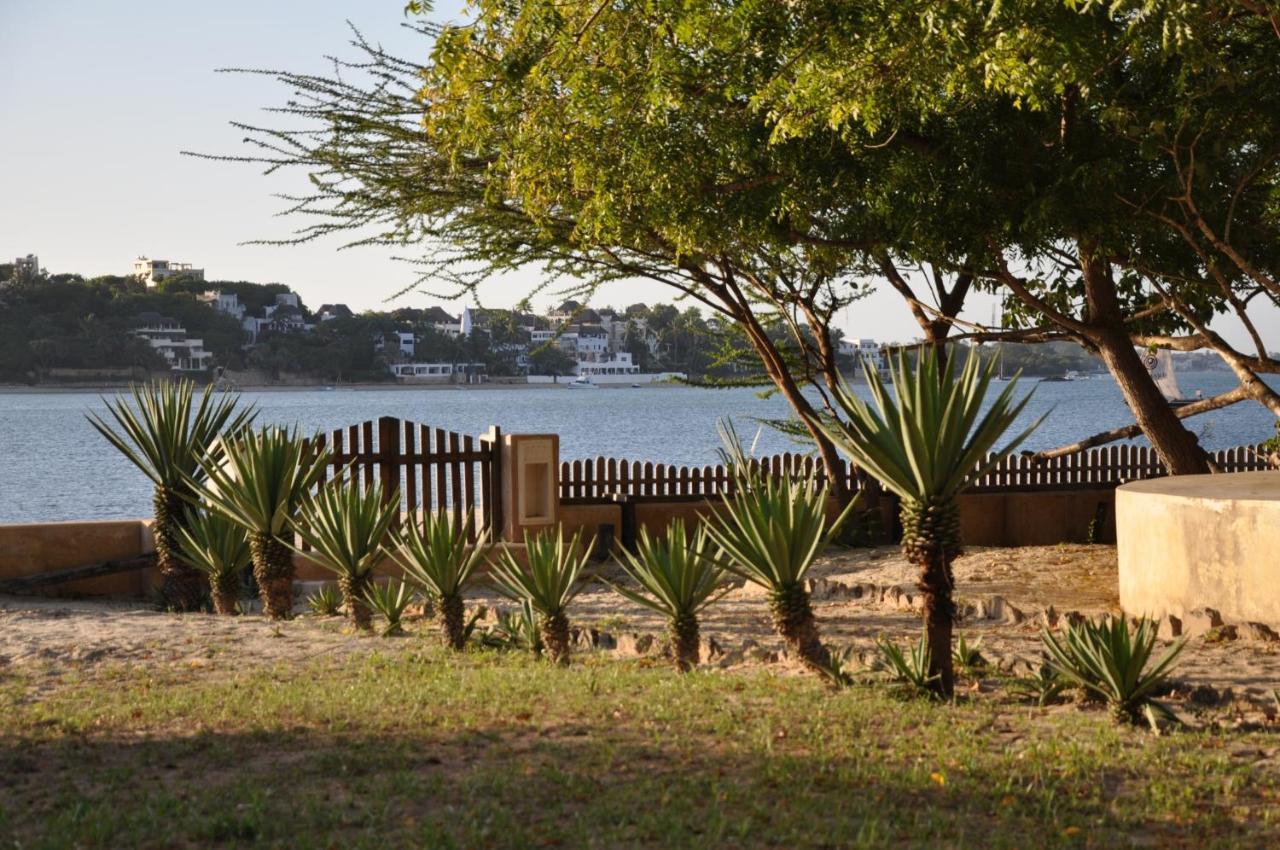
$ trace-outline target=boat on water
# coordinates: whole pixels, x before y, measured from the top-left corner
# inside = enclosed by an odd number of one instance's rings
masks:
[[[599,389],[598,385],[594,384],[590,379],[584,376],[579,376],[565,385],[570,389]]]
[[[1160,349],[1154,352],[1148,351],[1143,353],[1143,361],[1151,375],[1157,387],[1165,398],[1170,407],[1177,408],[1186,406],[1195,402],[1197,398],[1187,397],[1179,386],[1171,352],[1166,349]]]

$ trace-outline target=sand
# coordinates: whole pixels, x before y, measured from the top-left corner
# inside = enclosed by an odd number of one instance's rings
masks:
[[[31,666],[49,670],[119,663],[130,664],[204,666],[289,663],[320,655],[370,652],[386,645],[380,638],[352,634],[341,619],[305,615],[283,623],[271,623],[258,616],[222,617],[160,613],[139,602],[108,602],[0,596],[0,676],[7,667]],[[958,600],[971,605],[998,595],[1025,615],[1024,622],[970,618],[957,630],[969,640],[981,639],[984,650],[993,657],[1033,664],[1039,658],[1041,614],[1052,605],[1057,612],[1077,611],[1089,615],[1117,610],[1115,548],[1110,546],[1062,545],[1011,549],[974,547],[955,564]],[[1280,643],[1218,642],[1198,637],[1190,641],[1175,675],[1189,687],[1207,685],[1220,692],[1230,688],[1232,700],[1274,713],[1273,689],[1280,689]],[[705,612],[702,631],[726,652],[712,663],[731,666],[778,662],[782,643],[771,632],[764,593],[748,585],[733,591]],[[919,614],[894,604],[838,596],[826,598],[818,591],[813,602],[825,642],[869,655],[877,637],[914,641],[920,631]],[[894,547],[829,551],[813,566],[812,577],[848,585],[899,585],[910,593],[915,573]],[[595,583],[578,597],[570,611],[575,626],[591,626],[616,636],[662,632],[658,616]],[[495,596],[479,593],[476,603],[502,604]],[[427,622],[411,623],[411,632],[429,629]]]

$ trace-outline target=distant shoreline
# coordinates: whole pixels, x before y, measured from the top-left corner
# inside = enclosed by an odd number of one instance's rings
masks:
[[[227,390],[231,392],[260,392],[373,391],[418,391],[503,390],[525,389],[534,390],[553,390],[566,389],[571,377],[560,383],[534,383],[424,384],[390,383],[316,384],[284,384],[240,385]],[[115,392],[128,389],[129,383],[69,385],[44,385],[0,384],[0,394],[41,394]],[[630,384],[596,384],[597,388],[607,390],[636,389],[685,386],[677,382],[653,382],[640,384],[634,387]]]

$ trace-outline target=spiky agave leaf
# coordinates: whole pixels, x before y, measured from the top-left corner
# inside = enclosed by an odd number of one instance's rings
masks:
[[[336,588],[328,584],[324,584],[306,599],[308,609],[314,614],[322,616],[331,616],[336,615],[341,611],[342,599]]]
[[[914,644],[910,645],[905,653],[897,644],[880,637],[875,641],[881,660],[891,678],[907,688],[910,693],[931,696],[938,696],[934,687],[937,675],[930,672],[931,664],[931,653],[926,641],[923,637]]]
[[[363,489],[353,476],[343,476],[334,479],[303,500],[296,516],[288,520],[301,541],[310,547],[310,551],[295,547],[318,565],[340,576],[367,577],[383,557],[391,528],[398,514],[399,490],[385,496],[379,482]]]
[[[193,382],[185,378],[173,381],[159,381],[129,386],[129,397],[121,395],[110,401],[104,400],[116,427],[95,413],[86,414],[92,426],[158,487],[184,489],[189,479],[202,480],[205,461],[218,461],[221,435],[238,433],[248,426],[256,415],[254,407],[238,409],[239,397],[235,395],[216,397],[212,386],[207,387],[195,403]]]
[[[1049,665],[1059,675],[1105,700],[1118,720],[1136,722],[1145,714],[1154,714],[1164,719],[1176,719],[1168,708],[1154,699],[1152,694],[1166,682],[1185,644],[1185,637],[1174,643],[1153,663],[1149,665],[1157,640],[1157,628],[1155,622],[1144,618],[1133,620],[1122,614],[1116,617],[1106,617],[1070,625],[1062,636],[1055,636],[1046,629],[1042,630],[1042,639],[1049,654]]]
[[[581,574],[590,557],[590,550],[580,546],[581,529],[567,542],[558,527],[555,531],[525,536],[527,566],[520,563],[509,550],[504,550],[502,558],[490,571],[491,580],[498,592],[516,601],[528,604],[539,616],[539,624],[542,640],[553,661],[563,664],[569,661],[569,628],[566,610],[569,603],[582,589]]]
[[[233,613],[243,571],[251,561],[250,545],[245,529],[216,511],[194,510],[188,514],[186,525],[177,529],[180,556],[186,563],[199,570],[207,577],[219,613]]]
[[[412,588],[406,582],[394,580],[386,583],[372,582],[363,594],[363,600],[384,620],[384,627],[381,633],[384,637],[403,634],[403,616],[408,607],[414,602],[416,595]]]
[[[700,641],[699,612],[731,589],[720,586],[724,571],[711,555],[705,530],[700,527],[690,539],[683,522],[677,518],[668,528],[665,539],[653,539],[643,527],[637,544],[638,554],[623,551],[620,563],[624,571],[638,586],[636,590],[606,582],[623,597],[666,616],[676,666],[683,672],[693,668],[699,661]]]
[[[463,529],[470,527],[474,513],[470,512],[458,523],[444,511],[426,514],[421,524],[408,521],[397,536],[392,556],[405,572],[406,579],[415,584],[426,597],[434,600],[458,596],[474,581],[478,570],[490,555],[493,546],[487,528],[472,545]]]
[[[971,352],[957,376],[956,357],[948,358],[944,368],[932,348],[920,350],[915,368],[911,368],[903,352],[889,362],[890,382],[895,392],[891,395],[877,370],[863,364],[874,407],[859,398],[846,383],[834,388],[833,396],[846,416],[840,420],[826,420],[821,424],[834,442],[887,488],[907,501],[934,504],[951,499],[1018,447],[1045,419],[1043,415],[997,450],[995,445],[1026,407],[1032,392],[1015,401],[1016,376],[992,401],[983,413],[996,362],[983,367],[976,352]]]
[[[471,527],[475,515],[472,511],[458,521],[441,511],[426,514],[421,525],[411,520],[397,537],[393,558],[401,567],[407,580],[413,584],[423,596],[435,604],[439,612],[439,620],[445,641],[456,650],[464,649],[467,639],[467,627],[465,622],[463,592],[473,580],[480,566],[486,562],[492,549],[487,528],[473,545],[468,542],[464,529]]]

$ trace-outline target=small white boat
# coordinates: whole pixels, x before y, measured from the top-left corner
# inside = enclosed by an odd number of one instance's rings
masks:
[[[598,389],[599,387],[590,381],[590,379],[584,376],[579,376],[572,381],[567,383],[566,386],[570,389]]]

